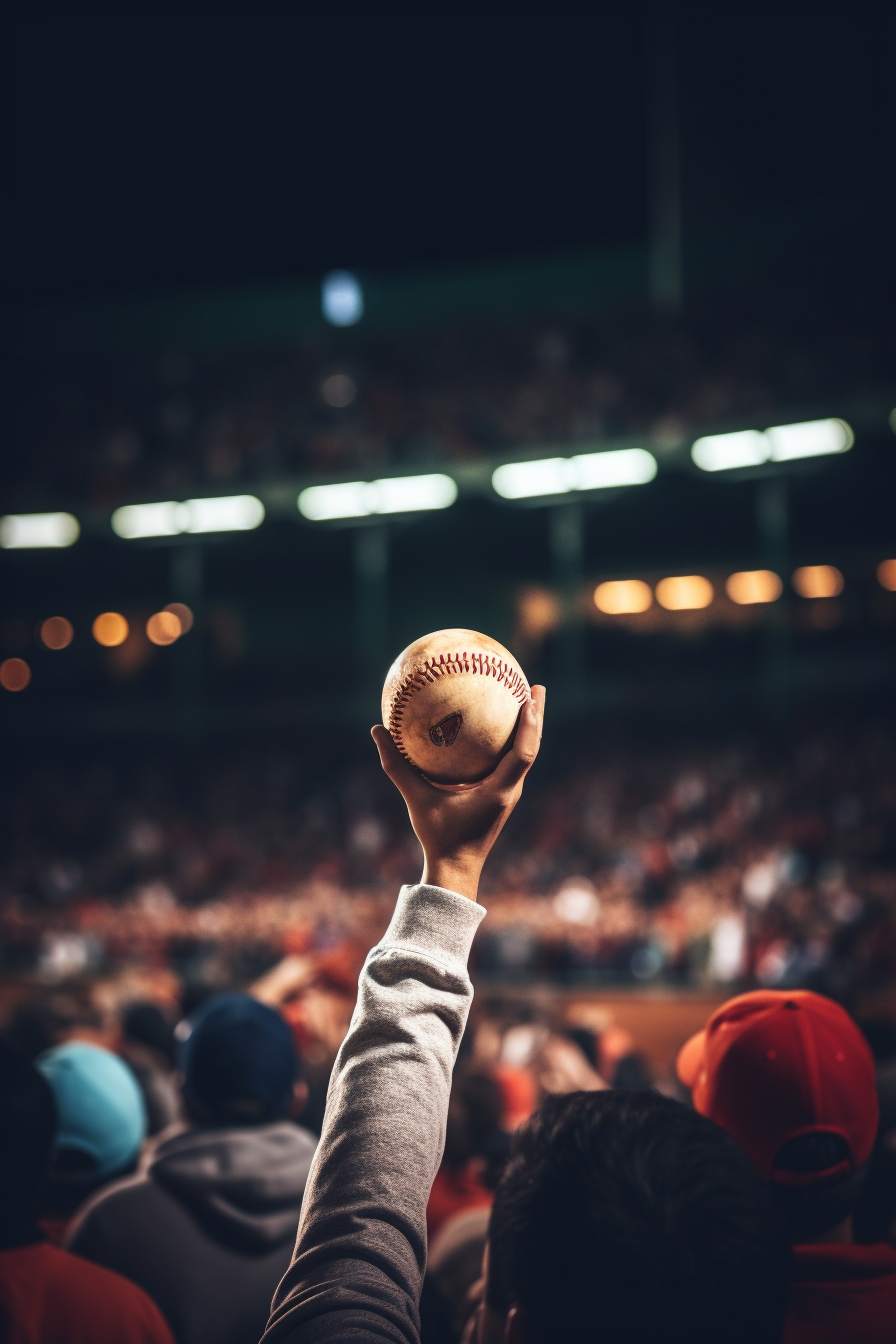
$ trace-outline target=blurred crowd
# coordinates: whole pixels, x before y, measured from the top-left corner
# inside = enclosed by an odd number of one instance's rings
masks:
[[[676,447],[700,431],[775,423],[778,417],[828,413],[888,390],[893,351],[885,297],[877,280],[857,273],[804,289],[796,282],[695,300],[684,317],[662,319],[634,308],[603,315],[444,325],[424,331],[330,334],[278,346],[142,357],[48,359],[22,363],[12,386],[5,429],[16,450],[6,454],[1,477],[8,508],[26,509],[82,499],[101,506],[265,483],[289,475],[359,473],[368,476],[397,465],[408,469],[550,445],[589,444],[619,436],[639,435],[659,450]]]
[[[889,722],[824,720],[790,731],[634,737],[558,736],[490,862],[484,895],[491,917],[473,947],[474,974],[495,983],[636,984],[814,987],[847,1002],[887,981],[896,968],[896,740]],[[0,878],[0,963],[6,975],[58,986],[74,979],[163,970],[200,993],[247,983],[288,954],[324,957],[345,983],[353,983],[360,954],[384,928],[396,886],[419,876],[420,853],[400,805],[373,764],[337,752],[339,771],[322,743],[316,758],[306,738],[301,748],[217,748],[139,758],[51,755],[16,765],[7,778],[6,835]]]
[[[378,770],[306,739],[302,750],[199,747],[189,756],[46,756],[9,765],[0,918],[0,1148],[14,1164],[0,1244],[0,1312],[34,1327],[14,1339],[64,1339],[56,1315],[74,1293],[85,1322],[101,1300],[105,1321],[91,1325],[91,1344],[251,1344],[264,1330],[272,1294],[289,1267],[307,1176],[356,1006],[359,975],[368,949],[383,938],[400,884],[418,879],[421,858],[401,801]],[[674,1052],[724,995],[757,988],[757,1050],[766,1051],[767,1014],[795,1002],[814,1013],[819,990],[853,1010],[863,1037],[833,1003],[811,1030],[844,1032],[866,1091],[875,1084],[840,1141],[826,1135],[797,1156],[824,1192],[793,1195],[794,1236],[809,1240],[849,1215],[848,1271],[874,1274],[881,1293],[896,1288],[896,1034],[886,1002],[896,965],[896,741],[891,724],[866,717],[766,730],[567,735],[559,729],[492,856],[481,895],[489,914],[473,943],[471,970],[478,987],[447,1100],[444,1154],[424,1208],[430,1255],[420,1303],[423,1344],[468,1344],[494,1203],[521,1159],[512,1137],[531,1116],[579,1114],[598,1127],[658,1123],[672,1147],[694,1081]],[[597,990],[652,985],[703,991],[678,1029],[660,997],[640,1029]],[[53,1290],[26,1293],[17,1256]],[[867,1312],[885,1321],[891,1308],[862,1301]],[[786,1342],[838,1338],[814,1329]],[[846,1178],[838,1144],[850,1143]],[[811,1248],[805,1273],[820,1272]],[[790,1042],[782,1020],[773,1039]]]

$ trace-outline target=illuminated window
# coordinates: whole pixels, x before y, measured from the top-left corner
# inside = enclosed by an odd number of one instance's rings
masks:
[[[713,599],[714,592],[712,584],[705,577],[698,575],[668,577],[662,580],[656,586],[656,597],[659,604],[668,610],[688,610],[701,609],[709,606]]]
[[[598,584],[593,595],[595,606],[604,614],[631,614],[644,612],[652,605],[653,595],[648,583],[633,578],[632,580],[609,581]]]
[[[116,647],[124,643],[128,636],[129,630],[128,622],[120,613],[112,612],[106,612],[98,616],[93,622],[92,633],[95,641],[104,647]]]
[[[835,567],[828,565],[817,565],[798,568],[792,576],[792,583],[795,590],[802,597],[812,599],[836,597],[843,591],[844,581],[842,573]]]
[[[10,658],[0,663],[0,684],[6,691],[15,692],[23,690],[27,687],[31,679],[31,671],[27,662],[20,658]]]
[[[159,646],[164,646],[172,644],[179,638],[182,633],[181,623],[177,615],[169,610],[163,610],[152,615],[146,623],[146,635],[152,643]]]
[[[41,623],[39,634],[41,642],[45,648],[52,650],[62,650],[71,644],[74,633],[72,624],[65,617],[49,617]]]
[[[776,601],[782,593],[783,585],[779,576],[771,570],[740,571],[730,575],[726,582],[726,592],[732,601],[741,605],[768,603]]]
[[[896,559],[883,560],[878,566],[876,571],[878,580],[882,587],[892,592],[896,592]]]

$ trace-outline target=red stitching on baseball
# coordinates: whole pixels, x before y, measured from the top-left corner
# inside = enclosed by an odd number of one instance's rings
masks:
[[[522,706],[529,698],[529,692],[525,680],[519,671],[492,654],[490,663],[488,656],[481,653],[470,655],[465,651],[448,657],[446,666],[446,655],[440,655],[438,661],[428,660],[406,676],[393,695],[390,705],[389,726],[395,743],[403,757],[410,762],[410,757],[405,749],[401,728],[404,707],[408,705],[416,692],[431,684],[445,672],[462,671],[482,675],[493,676],[508,688]]]

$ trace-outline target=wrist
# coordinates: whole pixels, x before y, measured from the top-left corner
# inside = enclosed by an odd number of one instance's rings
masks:
[[[462,895],[476,903],[478,896],[478,888],[483,862],[477,859],[439,857],[434,859],[425,855],[422,879],[423,884],[438,886]]]

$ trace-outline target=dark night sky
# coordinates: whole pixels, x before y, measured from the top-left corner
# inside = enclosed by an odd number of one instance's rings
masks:
[[[647,229],[644,5],[621,6],[604,16],[583,6],[550,11],[454,10],[424,18],[411,9],[331,6],[323,19],[306,7],[234,9],[131,5],[126,16],[84,6],[76,18],[39,6],[5,26],[3,290],[15,298],[124,294],[303,277],[334,265],[400,267],[499,258],[643,239]],[[679,6],[676,14],[686,227],[892,190],[894,113],[892,58],[896,25],[889,5]]]

